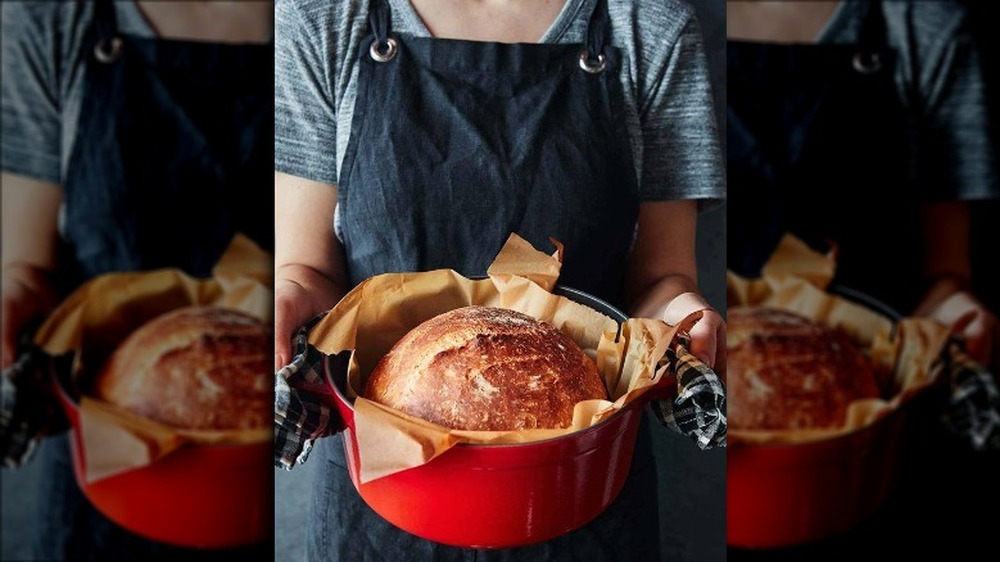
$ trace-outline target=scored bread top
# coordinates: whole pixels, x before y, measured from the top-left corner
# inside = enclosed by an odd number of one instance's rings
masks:
[[[273,418],[271,338],[264,322],[253,316],[237,310],[213,306],[192,306],[178,309],[159,316],[142,325],[120,344],[96,377],[94,387],[96,396],[131,412],[178,428],[209,430],[240,430],[269,427]]]
[[[876,376],[869,361],[845,334],[799,315],[781,309],[759,306],[730,307],[727,316],[728,424],[732,429],[765,430],[829,429],[839,427],[845,422],[848,405],[857,399],[881,397]]]
[[[593,360],[568,336],[549,324],[508,309],[477,306],[468,306],[439,315],[417,326],[401,339],[379,363],[369,377],[364,392],[365,397],[422,419],[454,429],[496,431],[569,427],[575,404],[583,400],[608,398],[603,381]]]

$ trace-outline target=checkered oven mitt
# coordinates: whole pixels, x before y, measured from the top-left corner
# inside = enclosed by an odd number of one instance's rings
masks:
[[[950,393],[942,421],[947,429],[973,449],[978,451],[987,450],[1000,450],[1000,392],[993,374],[987,369],[969,356],[958,341],[949,342],[945,355],[945,369],[949,379]]]
[[[41,438],[67,428],[68,424],[55,395],[48,369],[57,367],[49,356],[29,341],[23,341],[19,348],[21,352],[14,363],[0,374],[0,454],[4,468],[17,468],[31,458]]]
[[[652,409],[658,420],[666,427],[691,438],[703,450],[719,447],[725,447],[727,431],[726,404],[726,392],[724,382],[709,366],[689,351],[690,339],[685,335],[679,334],[664,358],[672,367],[671,371],[676,374],[677,394],[673,399],[665,399],[652,402]]]
[[[315,317],[301,328],[294,339],[292,362],[279,370],[275,375],[274,463],[276,467],[289,470],[305,462],[316,439],[331,435],[337,426],[333,421],[337,415],[323,400],[321,395],[326,386],[323,370],[324,354],[308,343],[308,334],[312,327],[323,317],[325,313]]]
[[[292,362],[275,373],[275,389],[274,462],[277,467],[289,470],[305,462],[316,439],[331,435],[339,429],[337,414],[327,405],[322,396],[327,390],[323,371],[324,355],[308,344],[308,331],[321,319],[321,314],[301,328],[294,340]],[[670,351],[664,360],[673,364],[677,374],[677,396],[671,400],[653,401],[653,409],[657,417],[665,426],[694,440],[700,448],[707,449],[726,445],[726,403],[725,388],[720,378],[702,361],[687,351],[689,343],[679,336],[675,351]]]

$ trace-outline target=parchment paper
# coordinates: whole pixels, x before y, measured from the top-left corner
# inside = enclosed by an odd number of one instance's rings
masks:
[[[729,428],[729,445],[773,443],[797,443],[828,438],[854,431],[872,424],[900,407],[918,393],[937,381],[943,371],[940,359],[952,328],[924,318],[905,317],[897,323],[868,307],[827,291],[835,270],[833,256],[818,254],[794,236],[786,235],[762,271],[760,279],[745,279],[729,271],[727,306],[764,305],[785,309],[846,333],[872,361],[883,392],[883,399],[858,400],[850,405],[844,425],[836,429],[780,431],[752,431]]]
[[[674,328],[656,320],[630,319],[623,325],[621,336],[616,342],[618,324],[611,317],[552,293],[561,265],[561,247],[551,256],[538,251],[516,235],[511,236],[488,271],[489,279],[472,281],[451,270],[374,276],[355,288],[317,324],[310,334],[310,344],[329,356],[352,349],[348,378],[350,396],[355,399],[355,420],[362,483],[426,463],[458,443],[496,444],[529,442],[571,433],[600,422],[638,398],[667,375],[664,367],[657,366],[678,329],[686,329],[701,316],[696,313]],[[522,312],[553,325],[574,339],[595,360],[609,390],[611,400],[589,400],[576,404],[572,426],[565,429],[532,430],[505,432],[477,432],[452,430],[421,420],[358,396],[365,380],[380,358],[405,334],[420,323],[446,311],[469,305],[498,306]]]

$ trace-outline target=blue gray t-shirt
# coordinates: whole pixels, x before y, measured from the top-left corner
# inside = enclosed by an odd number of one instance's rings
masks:
[[[926,186],[929,197],[937,199],[980,199],[1000,197],[992,135],[987,114],[987,100],[979,59],[971,32],[967,12],[960,3],[953,1],[890,1],[881,2],[886,22],[886,40],[900,60],[894,77],[901,101],[921,130],[921,143],[910,167],[918,177],[934,177],[944,184]],[[856,43],[866,13],[871,3],[867,0],[843,1],[818,37],[820,43]]]
[[[624,90],[628,127],[642,200],[694,199],[711,202],[725,198],[725,177],[707,63],[698,24],[690,6],[678,0],[609,0],[612,44],[622,50],[623,62],[619,76]],[[276,6],[275,29],[276,50],[275,57],[275,170],[324,183],[336,184],[348,141],[357,85],[357,55],[363,37],[368,33],[367,2],[315,0],[279,0]],[[582,43],[596,0],[568,0],[542,39],[541,43]],[[407,0],[390,0],[395,33],[426,37],[431,35]]]

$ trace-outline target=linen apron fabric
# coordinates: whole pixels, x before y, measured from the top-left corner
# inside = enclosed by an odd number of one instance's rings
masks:
[[[270,45],[233,45],[130,37],[118,33],[112,1],[100,0],[95,7],[95,20],[87,40],[84,93],[77,134],[62,183],[64,200],[59,229],[69,245],[77,283],[105,273],[175,266],[194,276],[207,276],[238,230],[266,249],[273,247],[272,179],[273,175],[273,51]],[[67,434],[59,434],[42,445],[37,462],[42,463],[35,557],[46,560],[218,560],[227,556],[272,557],[274,548],[268,543],[225,551],[188,549],[151,542],[112,523],[86,502],[73,478]]]
[[[270,182],[273,175],[273,51],[270,45],[240,45],[129,37],[117,33],[114,8],[108,0],[97,4],[91,47],[85,70],[87,76],[77,133],[64,180],[64,206],[61,230],[71,247],[83,279],[110,272],[177,267],[194,276],[207,276],[238,230],[268,250],[273,247],[273,189]],[[99,61],[97,51],[104,52],[107,62]]]
[[[730,210],[727,220],[728,267],[743,276],[756,276],[787,230],[823,252],[830,248],[831,240],[838,249],[838,267],[834,282],[870,294],[902,312],[912,309],[924,286],[920,270],[918,205],[924,198],[911,170],[911,155],[915,147],[915,124],[907,117],[906,106],[916,104],[913,95],[901,100],[893,79],[897,57],[887,45],[885,23],[880,1],[871,2],[861,28],[858,44],[767,44],[729,40],[727,50],[727,164]]]
[[[507,44],[400,36],[392,33],[390,8],[385,0],[374,0],[370,12],[371,35],[361,43],[358,93],[349,141],[339,177],[339,223],[351,285],[381,273],[451,268],[467,276],[483,275],[508,236],[514,231],[538,248],[550,248],[550,236],[566,245],[560,282],[621,306],[625,267],[636,224],[639,198],[623,111],[623,95],[616,75],[621,70],[618,50],[610,46],[607,4],[599,1],[590,19],[587,45]],[[309,560],[658,560],[658,532],[656,480],[648,423],[644,415],[628,480],[619,498],[596,521],[564,537],[533,546],[498,550],[459,549],[426,541],[395,528],[372,511],[357,494],[347,473],[342,436],[319,440],[315,457],[321,463],[306,541]]]
[[[608,44],[607,3],[599,2],[590,24],[588,45],[512,44],[391,36],[397,45],[394,57],[383,64],[370,57],[371,42],[381,45],[391,34],[388,2],[375,1],[371,13],[372,35],[361,42],[357,98],[350,137],[339,177],[340,223],[351,285],[379,273],[450,268],[468,276],[483,275],[512,231],[540,249],[552,248],[550,236],[565,244],[565,259],[559,281],[621,306],[621,287],[638,211],[638,190],[628,138],[620,80],[619,51]],[[582,70],[579,57],[586,51],[588,58],[604,57],[604,70],[593,74]]]

